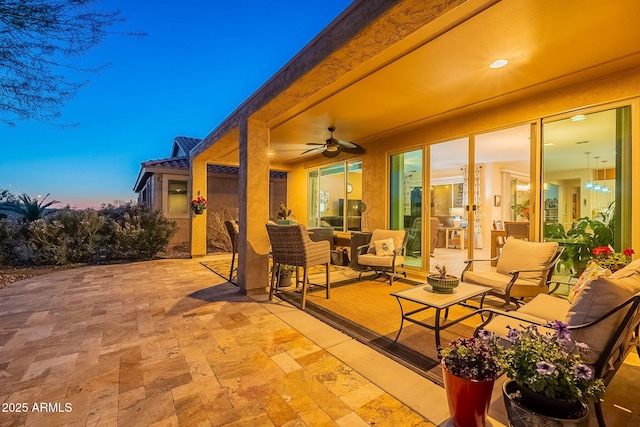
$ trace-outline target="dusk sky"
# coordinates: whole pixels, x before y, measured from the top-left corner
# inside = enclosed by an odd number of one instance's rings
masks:
[[[298,0],[258,1],[245,0],[223,1],[216,0],[150,1],[105,0],[97,4],[102,9],[120,9],[127,22],[114,30],[146,32],[148,36],[140,38],[115,35],[108,38],[96,49],[74,63],[92,68],[110,62],[109,67],[99,73],[79,76],[91,80],[64,109],[60,124],[78,123],[73,127],[59,127],[33,122],[20,122],[13,128],[0,124],[0,143],[4,152],[0,159],[0,189],[7,189],[18,196],[22,191],[33,197],[50,193],[49,199],[60,200],[59,208],[68,205],[79,208],[98,207],[102,204],[137,199],[132,189],[142,161],[168,157],[174,136],[203,138],[222,122],[228,115],[300,50],[350,4],[351,0],[302,1]]]

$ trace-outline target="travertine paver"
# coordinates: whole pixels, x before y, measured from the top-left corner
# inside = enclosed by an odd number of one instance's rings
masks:
[[[266,426],[325,425],[355,426],[363,425],[433,425],[288,325],[258,302],[246,296],[195,261],[182,259],[80,268],[32,278],[0,290],[0,380],[0,426],[25,425],[44,426],[79,425],[156,425],[161,426],[228,425]]]

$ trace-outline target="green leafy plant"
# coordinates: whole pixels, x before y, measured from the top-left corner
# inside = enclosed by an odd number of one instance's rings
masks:
[[[572,401],[592,402],[599,398],[604,391],[605,387],[603,381],[594,377],[591,368],[582,362],[581,354],[588,352],[588,345],[581,343],[573,342],[567,325],[559,321],[554,321],[548,325],[553,332],[542,332],[535,324],[522,329],[509,328],[507,336],[509,346],[494,345],[494,350],[497,355],[500,365],[505,371],[508,377],[529,390],[546,395],[547,397]]]
[[[569,230],[565,231],[561,224],[553,224],[545,227],[545,238],[550,239],[557,239],[561,240],[566,249],[562,254],[557,267],[563,266],[568,270],[573,269],[578,272],[585,267],[587,262],[595,257],[593,253],[593,249],[600,246],[612,246],[614,235],[609,223],[587,217],[583,217],[578,219]]]
[[[513,203],[515,204],[511,206],[511,208],[516,216],[520,216],[521,218],[527,220],[528,222],[530,215],[530,202],[531,201],[527,200],[519,204],[517,203]]]
[[[455,375],[466,379],[473,380],[483,381],[496,379],[500,371],[499,361],[494,353],[493,346],[490,341],[490,337],[484,335],[477,338],[459,338],[449,343],[448,347],[443,348],[439,351],[442,357],[442,362],[448,371]]]

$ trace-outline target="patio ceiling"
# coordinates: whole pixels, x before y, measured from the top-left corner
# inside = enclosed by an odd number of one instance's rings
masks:
[[[292,110],[272,121],[271,142],[274,164],[299,161],[309,142],[323,142],[328,136],[327,127],[336,126],[335,138],[365,144],[381,136],[409,128],[426,121],[523,98],[640,64],[640,26],[635,22],[640,14],[640,3],[635,0],[623,0],[611,3],[599,0],[543,1],[503,0],[435,38],[423,40],[418,48],[391,62],[368,69],[360,68],[358,77],[302,110]],[[491,69],[488,64],[498,59],[507,59],[509,64],[503,68]],[[444,16],[427,25],[438,25],[438,20],[448,18]]]

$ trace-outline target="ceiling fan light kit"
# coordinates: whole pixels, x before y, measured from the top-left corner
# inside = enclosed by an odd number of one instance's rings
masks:
[[[335,131],[335,127],[329,127],[330,137],[323,143],[307,143],[307,145],[318,146],[304,151],[301,155],[307,154],[316,150],[323,150],[322,153],[323,157],[332,158],[338,156],[342,152],[353,154],[364,154],[364,148],[352,142],[342,141],[333,137],[333,132]]]

